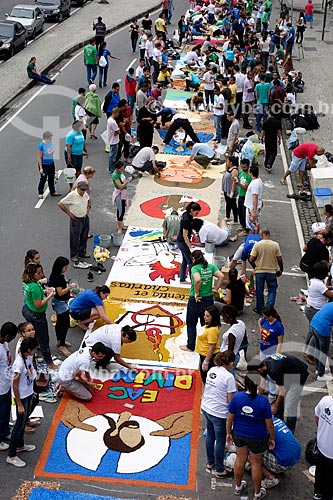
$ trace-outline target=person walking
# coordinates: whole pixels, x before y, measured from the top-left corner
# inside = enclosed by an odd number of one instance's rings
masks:
[[[246,191],[244,202],[244,206],[246,209],[246,229],[249,231],[259,232],[260,225],[259,224],[259,218],[261,210],[263,204],[262,199],[262,190],[263,184],[261,179],[259,176],[259,169],[256,165],[252,165],[249,170],[251,181]]]
[[[95,43],[97,52],[99,52],[100,46],[104,41],[106,33],[106,26],[104,22],[103,21],[101,16],[98,16],[96,24],[94,21],[93,25],[93,29],[95,32]]]
[[[66,195],[58,204],[59,208],[70,218],[70,256],[74,266],[78,268],[86,269],[91,266],[85,262],[80,262],[80,258],[85,259],[90,257],[87,253],[87,243],[89,232],[89,215],[91,207],[91,201],[87,193],[88,185],[86,182],[79,182],[77,188]]]
[[[220,479],[233,477],[233,473],[225,469],[224,464],[224,456],[226,440],[226,425],[228,410],[228,405],[237,390],[235,380],[230,372],[235,356],[230,350],[216,355],[214,359],[214,365],[209,369],[202,399],[201,408],[205,418],[207,431],[205,440],[207,460],[206,471],[213,474]]]
[[[7,463],[16,467],[23,467],[27,464],[17,456],[17,452],[31,452],[36,449],[36,445],[29,445],[24,443],[24,433],[27,421],[29,417],[33,395],[33,387],[36,374],[33,364],[33,357],[37,350],[38,344],[36,338],[25,338],[20,345],[19,352],[13,364],[12,371],[13,375],[12,388],[12,394],[15,400],[17,416],[16,421],[11,434],[8,453],[6,460]]]
[[[134,55],[136,52],[136,48],[139,36],[139,33],[140,27],[138,24],[137,19],[134,19],[129,28],[131,44],[132,52]]]
[[[262,460],[264,453],[268,450],[273,450],[275,446],[274,435],[274,428],[272,418],[272,412],[267,398],[258,394],[258,387],[255,381],[247,374],[244,380],[245,386],[245,392],[238,392],[234,395],[229,404],[226,429],[227,431],[227,445],[235,444],[237,456],[234,469],[235,479],[235,487],[234,494],[240,497],[247,488],[247,482],[242,479],[244,474],[245,465],[248,460],[249,453],[251,453],[251,473],[254,489],[254,500],[260,500],[266,496],[266,489],[261,486],[262,474]]]
[[[38,148],[38,165],[40,174],[40,178],[38,188],[39,198],[42,199],[45,185],[46,181],[47,180],[51,197],[52,196],[60,196],[60,193],[56,192],[54,180],[55,176],[54,151],[52,140],[53,136],[52,132],[46,131],[43,134],[43,140],[39,143]]]
[[[115,167],[116,160],[118,152],[119,144],[120,128],[118,125],[116,120],[119,118],[120,111],[118,107],[114,107],[110,115],[107,120],[107,129],[108,143],[110,146],[109,152],[108,167],[109,174],[113,174]]]
[[[49,341],[48,322],[47,324],[46,312],[48,305],[48,303],[54,296],[56,292],[52,291],[46,295],[46,294],[39,282],[44,276],[43,268],[40,264],[30,263],[24,269],[22,277],[22,291],[24,296],[25,302],[22,309],[22,314],[24,318],[34,326],[37,340],[44,359],[50,370],[57,370],[57,366],[53,363],[50,348]]]
[[[176,242],[177,246],[181,252],[182,256],[182,262],[180,270],[180,283],[189,284],[186,280],[186,271],[188,268],[188,275],[191,276],[192,256],[191,257],[192,246],[191,241],[193,229],[193,221],[194,217],[197,217],[202,207],[196,202],[191,201],[186,207],[186,211],[182,214],[179,233]]]
[[[333,496],[332,469],[333,471],[333,435],[332,431],[333,421],[333,397],[330,395],[325,395],[319,402],[315,408],[315,420],[317,427],[317,446],[319,450],[319,458],[316,464],[314,491],[313,500],[331,500]]]
[[[109,65],[109,59],[121,60],[120,59],[120,58],[112,54],[107,48],[107,44],[104,40],[99,46],[98,55],[99,78],[99,88],[102,88],[102,82],[104,87],[108,86],[107,85],[107,80]]]
[[[266,386],[266,379],[268,375],[278,386],[278,394],[277,398],[271,405],[271,409],[274,416],[283,420],[294,434],[296,427],[298,406],[303,390],[305,384],[309,374],[305,363],[296,357],[292,355],[284,353],[277,353],[265,358],[256,369],[261,377],[259,392],[262,395]],[[249,370],[254,367],[250,366]]]
[[[261,136],[262,140],[265,145],[265,155],[264,166],[267,172],[271,173],[277,154],[277,142],[280,146],[282,136],[281,127],[281,123],[274,118],[273,114],[269,110],[267,120],[264,120],[262,127]]]
[[[208,263],[204,257],[203,253],[199,250],[193,250],[191,257],[192,264],[191,271],[191,286],[186,314],[187,336],[187,344],[179,346],[181,350],[192,352],[195,350],[195,346],[197,334],[197,325],[199,318],[202,326],[204,325],[204,312],[207,307],[214,305],[213,291],[217,294],[217,290],[221,287],[223,279],[223,274],[216,266]],[[213,279],[214,277],[217,278],[217,282],[213,289]],[[178,239],[176,244],[179,244]]]
[[[260,82],[255,87],[255,95],[257,103],[256,110],[256,126],[257,132],[261,132],[262,128],[262,120],[264,123],[267,119],[267,117],[269,102],[270,84],[266,80],[266,76],[264,73],[259,76]]]
[[[97,74],[97,61],[98,53],[96,47],[95,41],[91,41],[93,42],[87,44],[84,48],[83,52],[84,58],[84,64],[86,68],[86,72],[88,85],[93,84]]]
[[[4,441],[10,433],[10,427],[9,425],[11,409],[11,378],[12,358],[9,346],[10,342],[15,339],[19,328],[12,322],[5,322],[0,329],[0,451],[6,451],[10,446]]]
[[[89,92],[86,93],[84,107],[86,112],[88,116],[90,137],[92,139],[97,139],[97,136],[95,134],[96,128],[99,122],[99,120],[102,116],[101,104],[101,100],[96,91],[98,89],[94,83],[89,86]]]
[[[310,29],[313,29],[313,23],[314,5],[312,1],[313,0],[308,0],[308,2],[305,7],[305,19],[306,23],[309,23],[310,27]]]
[[[262,240],[256,243],[253,248],[250,255],[249,262],[255,270],[256,288],[256,306],[254,310],[256,313],[261,315],[264,307],[264,291],[265,283],[267,284],[268,294],[266,306],[274,306],[275,302],[278,284],[277,283],[277,277],[281,276],[283,272],[283,261],[280,247],[278,243],[270,239],[270,229],[263,229],[260,233]]]

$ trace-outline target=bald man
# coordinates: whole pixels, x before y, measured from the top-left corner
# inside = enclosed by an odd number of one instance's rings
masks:
[[[299,172],[299,181],[296,187],[303,187],[303,181],[307,160],[308,160],[310,168],[316,167],[313,159],[315,155],[319,156],[325,154],[325,149],[313,143],[307,142],[296,147],[292,152],[292,160],[289,168],[280,181],[281,185],[286,185],[286,178],[293,172]]]

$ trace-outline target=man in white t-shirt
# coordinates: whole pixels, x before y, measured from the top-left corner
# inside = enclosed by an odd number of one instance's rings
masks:
[[[90,365],[92,360],[98,361],[103,359],[106,353],[106,348],[104,344],[100,343],[96,343],[91,347],[82,348],[72,354],[67,358],[63,362],[60,366],[58,376],[58,392],[65,390],[80,400],[89,401],[93,398],[91,391],[97,388],[97,384],[91,381],[90,370]]]
[[[234,65],[234,75],[236,82],[236,102],[237,110],[235,115],[238,120],[241,117],[242,109],[243,89],[246,76],[245,74],[240,72],[240,69],[238,65]]]
[[[323,397],[315,408],[315,420],[318,427],[317,436],[317,445],[320,452],[319,458],[316,464],[314,494],[313,499],[317,500],[333,498],[333,483],[331,478],[333,469],[333,397],[329,395]]]
[[[144,59],[140,59],[139,64],[136,69],[135,74],[136,79],[138,80],[143,74],[143,69],[145,66],[145,61]]]
[[[216,76],[217,70],[214,66],[210,70],[205,72],[202,79],[204,84],[205,98],[207,110],[209,110],[209,103],[210,101],[213,108],[214,104],[214,91]]]
[[[108,144],[110,145],[109,156],[109,163],[108,167],[109,173],[113,173],[115,168],[114,166],[115,164],[118,151],[120,130],[116,120],[118,119],[120,112],[118,106],[112,110],[111,116],[107,119],[107,130]]]
[[[214,124],[216,131],[215,142],[220,143],[222,139],[222,123],[223,117],[225,110],[225,102],[224,97],[221,93],[220,87],[215,85],[214,92],[214,104],[213,108]]]
[[[103,343],[106,349],[106,353],[104,357],[96,362],[96,368],[106,368],[112,358],[114,358],[117,363],[129,369],[133,366],[125,362],[120,356],[122,344],[128,344],[136,341],[137,335],[134,329],[127,325],[123,327],[117,324],[111,324],[109,325],[104,325],[91,332],[87,332],[83,339],[82,346],[87,346],[89,347],[98,343]]]
[[[227,140],[227,151],[232,154],[236,143],[238,139],[239,131],[239,123],[237,119],[235,118],[234,113],[233,111],[229,111],[227,115],[227,119],[229,123],[231,123],[228,133]]]
[[[204,247],[207,241],[215,243],[215,245],[219,246],[223,246],[227,244],[229,240],[230,235],[230,231],[227,225],[227,222],[223,220],[222,223],[222,227],[217,226],[217,225],[205,220],[198,218],[194,218],[192,225],[193,229],[197,232],[199,239],[199,243],[195,243],[194,246]]]
[[[194,66],[199,63],[199,58],[200,52],[197,48],[197,50],[190,51],[185,55],[184,59],[184,63],[189,66]]]
[[[251,177],[251,181],[247,189],[244,202],[244,206],[246,207],[246,229],[250,231],[259,232],[259,216],[261,211],[262,205],[262,190],[263,184],[261,179],[259,176],[259,168],[256,166],[251,166],[249,171]]]
[[[157,41],[153,50],[152,57],[153,72],[152,79],[154,84],[156,84],[160,69],[160,67],[162,60],[161,43]]]
[[[151,147],[145,147],[140,150],[135,156],[132,161],[132,166],[136,171],[143,172],[148,172],[153,175],[154,174],[159,174],[159,169],[156,160],[155,155],[159,153],[159,149],[156,145]]]

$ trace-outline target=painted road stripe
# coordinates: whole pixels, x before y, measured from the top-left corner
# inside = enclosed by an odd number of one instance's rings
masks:
[[[136,62],[137,58],[134,58],[125,70],[126,72],[132,67],[135,62]]]

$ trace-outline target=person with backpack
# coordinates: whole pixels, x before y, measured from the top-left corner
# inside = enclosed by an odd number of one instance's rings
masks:
[[[321,147],[314,143],[309,142],[305,142],[294,149],[291,154],[292,160],[289,168],[279,182],[283,185],[286,185],[286,180],[289,175],[293,172],[297,172],[298,170],[299,179],[297,187],[303,187],[303,182],[307,160],[311,169],[315,167],[314,160],[314,155],[320,156],[325,153],[325,149]]]

